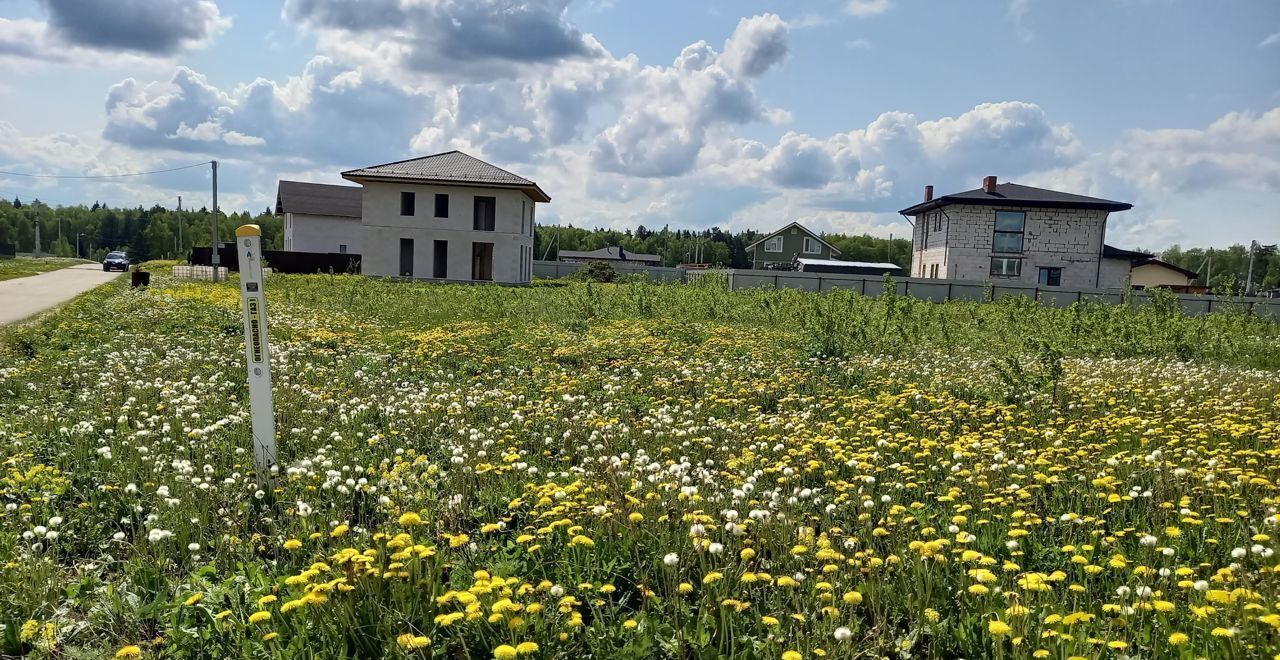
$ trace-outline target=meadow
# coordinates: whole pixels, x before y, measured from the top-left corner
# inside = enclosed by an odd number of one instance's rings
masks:
[[[267,475],[253,467],[237,284],[181,283],[159,274],[146,291],[116,281],[28,326],[0,330],[0,654],[62,658],[871,658],[1032,657],[1269,658],[1280,652],[1280,516],[1280,324],[1233,314],[1186,318],[1173,304],[1047,308],[1023,301],[931,304],[904,298],[769,291],[729,292],[713,278],[697,285],[547,283],[527,288],[398,284],[348,276],[267,278],[280,464]]]

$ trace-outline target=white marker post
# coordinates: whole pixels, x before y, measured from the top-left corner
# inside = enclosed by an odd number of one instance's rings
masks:
[[[254,224],[247,224],[236,228],[236,248],[238,252],[244,319],[245,347],[251,410],[251,422],[256,465],[260,471],[267,471],[276,461],[275,428],[265,301],[261,253],[261,228]]]

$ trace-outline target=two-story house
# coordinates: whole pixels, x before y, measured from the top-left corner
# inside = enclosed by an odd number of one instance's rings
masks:
[[[744,248],[755,269],[789,269],[793,268],[797,258],[822,259],[833,259],[839,255],[840,251],[828,243],[820,236],[796,222],[792,222],[760,238]]]
[[[342,172],[343,178],[362,185],[361,226],[362,271],[368,275],[460,281],[490,281],[506,283],[526,283],[531,280],[536,203],[551,201],[536,183],[458,151],[453,151]]]
[[[899,212],[914,219],[912,277],[1006,281],[1077,288],[1106,288],[1124,285],[1108,281],[1103,272],[1106,223],[1110,213],[1132,209],[1132,204],[1007,183],[998,183],[995,176],[987,176],[981,188],[934,198],[932,186],[926,186],[924,201]]]

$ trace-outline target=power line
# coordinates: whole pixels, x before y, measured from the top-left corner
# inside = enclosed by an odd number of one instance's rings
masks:
[[[141,176],[171,172],[202,167],[210,165],[211,161],[207,161],[190,165],[172,168],[151,171],[104,175],[52,175],[23,173],[4,171],[0,171],[0,175],[19,176],[33,178],[70,179],[104,179]]]

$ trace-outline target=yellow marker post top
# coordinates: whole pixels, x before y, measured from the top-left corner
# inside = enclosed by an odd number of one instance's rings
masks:
[[[261,236],[261,230],[258,224],[246,224],[238,227],[235,232],[237,237],[256,236]]]

